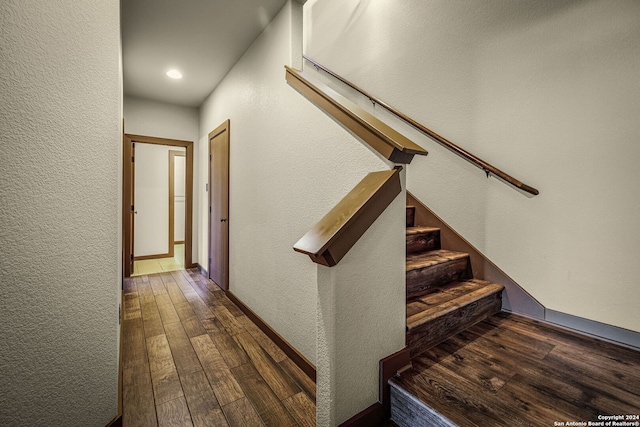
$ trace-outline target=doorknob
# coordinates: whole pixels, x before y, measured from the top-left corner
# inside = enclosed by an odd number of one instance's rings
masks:
[[[228,220],[225,218],[221,218],[220,220],[221,222],[225,222]]]

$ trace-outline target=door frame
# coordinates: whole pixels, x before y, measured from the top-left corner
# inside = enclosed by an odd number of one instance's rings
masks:
[[[170,257],[174,257],[175,233],[175,160],[176,157],[186,157],[186,151],[169,150],[169,155],[169,208],[169,228],[168,239],[169,245]],[[185,208],[186,206],[186,193],[185,195]],[[185,224],[186,222],[186,209],[185,211]],[[185,179],[186,177],[186,167],[185,169]],[[186,192],[186,186],[185,188],[185,194]],[[185,243],[183,240],[181,243]]]
[[[134,189],[134,146],[129,136],[123,133],[123,161],[122,216],[122,271],[123,277],[130,277],[133,272],[133,244],[134,222],[133,218],[134,212],[134,208],[133,203],[134,197],[133,193]]]
[[[226,207],[225,218],[227,233],[221,237],[222,240],[221,245],[223,249],[223,258],[224,278],[223,283],[216,283],[225,291],[229,290],[229,195],[229,169],[230,147],[230,120],[228,119],[208,134],[208,149],[209,153],[208,172],[208,201],[209,205],[208,222],[208,253],[207,274],[209,279],[214,280],[211,278],[212,242],[212,199],[212,161],[211,140],[225,132],[227,135],[227,153],[226,200],[219,200]]]
[[[134,161],[131,155],[131,143],[141,143],[180,147],[184,147],[186,151],[185,210],[185,257],[184,262],[185,268],[193,268],[192,255],[193,229],[193,180],[194,146],[193,141],[179,140],[162,138],[131,134],[125,134],[123,154],[124,159],[123,170],[123,277],[130,277],[133,272],[128,261],[132,259],[133,235],[133,230],[131,226],[131,215],[134,215],[135,209],[133,205],[129,208],[127,200],[134,200],[134,173],[127,171]]]

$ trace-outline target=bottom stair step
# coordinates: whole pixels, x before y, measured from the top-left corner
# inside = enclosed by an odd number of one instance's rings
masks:
[[[437,344],[496,313],[501,311],[503,286],[480,280],[473,279],[463,282],[454,282],[439,288],[434,292],[407,302],[407,343],[412,358]]]
[[[400,427],[452,426],[467,427],[496,427],[500,426],[537,427],[559,425],[559,421],[571,425],[598,421],[598,415],[616,413],[640,414],[640,383],[637,379],[640,366],[640,352],[516,315],[502,312],[495,315],[450,338],[411,360],[411,368],[402,370],[389,380],[391,408],[391,420]]]
[[[459,427],[454,423],[446,417],[425,403],[420,398],[420,390],[406,390],[401,383],[392,378],[389,382],[390,388],[391,416],[392,421],[401,427]]]

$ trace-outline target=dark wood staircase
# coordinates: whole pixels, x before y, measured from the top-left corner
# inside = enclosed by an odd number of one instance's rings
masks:
[[[440,242],[440,230],[432,227],[414,225],[415,207],[407,206],[406,248],[407,328],[407,344],[413,357],[490,316],[501,310],[503,286],[473,278],[469,254],[442,249]]]
[[[407,300],[406,311],[407,321],[406,343],[413,358],[442,342],[500,311],[502,304],[502,296],[503,286],[474,278],[469,254],[449,250],[441,247],[440,230],[437,228],[415,224],[415,207],[407,206],[406,249],[406,274]],[[415,366],[399,376],[390,380],[392,409],[392,420],[400,426],[433,425],[434,419],[428,406],[409,393],[403,378],[415,378],[412,371],[420,368]]]

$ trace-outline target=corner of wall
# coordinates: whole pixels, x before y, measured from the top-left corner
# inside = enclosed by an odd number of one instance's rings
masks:
[[[303,4],[298,0],[289,0],[290,16],[290,35],[289,66],[296,69],[302,69],[303,63]]]
[[[340,424],[377,402],[379,398],[379,361],[403,348],[405,341],[405,236],[405,189],[404,170],[401,174],[402,191],[339,263],[333,267],[318,266],[317,284],[318,290],[317,335],[318,361],[317,365],[318,379],[318,425],[329,426]]]

